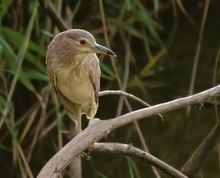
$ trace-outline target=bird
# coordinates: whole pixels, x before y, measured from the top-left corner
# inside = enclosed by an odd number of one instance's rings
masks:
[[[111,50],[97,43],[93,35],[87,31],[82,29],[69,29],[56,35],[49,44],[47,49],[46,60],[47,71],[49,78],[49,80],[52,84],[56,94],[59,100],[62,104],[68,115],[71,119],[75,121],[76,128],[76,132],[79,133],[82,131],[81,120],[82,114],[85,114],[90,124],[95,116],[98,108],[98,99],[100,88],[100,78],[101,72],[98,58],[96,54],[103,54],[116,57],[116,54]]]

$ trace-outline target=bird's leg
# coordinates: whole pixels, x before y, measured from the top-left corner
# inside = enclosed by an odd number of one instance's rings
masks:
[[[81,120],[82,112],[81,105],[78,104],[76,105],[78,113],[77,117],[78,119],[77,131],[78,135],[81,131],[82,132]],[[90,159],[89,155],[84,151],[82,151],[80,155],[82,158]]]
[[[94,118],[97,111],[98,104],[94,101],[96,100],[93,100],[90,106],[90,114],[88,118],[89,118],[89,123],[87,124],[91,124],[91,123]],[[87,159],[90,159],[89,153],[94,149],[95,145],[93,142],[92,145],[90,149],[89,150],[88,154],[87,155]]]
[[[89,119],[89,123],[90,125],[96,113],[97,109],[97,105],[95,101],[93,99],[93,101],[90,107],[90,114]]]
[[[81,109],[81,105],[77,105],[78,115],[77,116],[78,122],[77,129],[77,133],[80,133],[82,131],[81,126],[81,116],[82,114]]]

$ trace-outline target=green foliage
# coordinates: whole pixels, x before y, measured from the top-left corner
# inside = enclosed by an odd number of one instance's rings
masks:
[[[76,1],[66,0],[61,3],[57,1],[50,2],[54,10],[63,18],[65,23],[74,28],[82,28],[91,32],[96,38],[98,42],[106,46],[109,42],[113,51],[118,55],[114,61],[100,55],[102,69],[101,90],[110,89],[122,89],[137,96],[151,104],[155,104],[171,100],[188,94],[193,62],[198,44],[198,36],[204,8],[204,2],[188,1],[161,1],[157,0],[149,1],[136,1],[132,0],[116,1],[103,1],[104,11],[100,9],[99,1]],[[45,67],[45,59],[47,46],[53,35],[59,32],[57,28],[39,4],[37,0],[27,1],[22,0],[15,3],[11,0],[1,0],[0,9],[0,155],[1,159],[0,166],[0,176],[5,177],[35,177],[46,162],[65,144],[71,139],[70,133],[73,123],[65,114],[54,94],[49,82]],[[212,104],[205,103],[203,107],[193,106],[188,119],[185,110],[181,110],[165,114],[163,123],[157,116],[139,121],[142,133],[151,153],[179,170],[210,131],[215,124],[215,110]],[[207,89],[213,85],[213,72],[219,45],[219,32],[220,28],[218,19],[219,11],[219,0],[213,0],[210,4],[203,38],[203,42],[197,71],[194,92],[201,91]],[[122,177],[154,177],[152,169],[145,163],[132,158],[126,158],[122,156],[96,155],[92,153],[91,161],[83,161],[83,175],[87,175],[91,178]],[[116,97],[106,97],[101,97],[97,116],[101,119],[108,119],[129,112],[124,102]],[[128,125],[120,128],[110,134],[105,140],[126,143],[142,148],[140,140],[133,125]],[[219,177],[219,166],[213,167],[209,165],[218,165],[217,151],[213,150],[196,177]],[[103,14],[106,22],[108,39],[103,38],[105,31],[102,16]],[[139,103],[129,102],[133,110],[142,108]],[[216,83],[219,83],[219,72],[216,72]],[[166,177],[163,173],[159,172],[162,176]]]

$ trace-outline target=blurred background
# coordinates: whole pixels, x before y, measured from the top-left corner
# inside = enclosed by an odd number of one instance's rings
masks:
[[[68,27],[85,29],[94,35],[98,43],[110,48],[118,55],[113,61],[107,56],[99,56],[102,71],[101,84],[101,90],[122,90],[132,94],[153,105],[190,95],[197,92],[202,91],[218,84],[220,79],[220,74],[218,64],[220,41],[220,2],[216,0],[199,0],[195,1],[181,0],[114,0],[74,0],[56,0],[43,2],[53,9]],[[47,46],[56,33],[60,32],[55,21],[50,18],[37,0],[28,1],[20,0],[1,0],[0,5],[0,177],[35,177],[50,158],[71,139],[71,130],[74,124],[68,117],[57,99],[49,82],[45,66],[45,59]],[[213,102],[200,104],[163,114],[163,120],[158,116],[143,119],[138,122],[142,134],[151,154],[180,170],[206,136],[207,136],[216,124],[218,120]],[[135,158],[118,155],[91,153],[91,160],[82,159],[83,177],[88,178],[131,178],[156,177],[149,165]],[[123,98],[119,96],[101,96],[99,107],[96,117],[105,120],[130,112]],[[112,132],[100,141],[118,142],[131,144],[142,149],[143,145],[137,132],[137,126],[129,124]],[[196,178],[210,177],[215,178],[220,177],[219,160],[219,147],[216,142],[207,156],[200,168],[195,174]],[[143,108],[144,106],[132,100],[127,100],[133,110]],[[70,177],[69,169],[65,170],[64,177]],[[160,171],[161,177],[169,177]],[[84,128],[88,122],[83,118]]]

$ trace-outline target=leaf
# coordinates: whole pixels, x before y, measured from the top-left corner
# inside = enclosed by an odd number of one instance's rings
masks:
[[[34,9],[33,9],[31,17],[29,22],[27,28],[23,42],[20,47],[19,50],[14,67],[12,67],[12,71],[15,71],[15,75],[12,80],[10,90],[7,99],[9,101],[11,101],[12,96],[14,92],[17,82],[19,72],[21,69],[21,68],[24,58],[30,39],[31,33],[33,29],[34,21],[36,14],[38,5],[35,3]]]
[[[1,0],[0,9],[0,20],[1,22],[4,16],[8,11],[8,10],[11,5],[13,1],[14,0]]]
[[[144,24],[149,28],[149,27],[153,27],[156,31],[156,29],[159,30],[159,29],[162,30],[162,27],[154,20],[147,14],[145,9],[142,4],[138,3],[138,5],[139,9],[138,9],[136,14],[136,18]]]
[[[136,14],[136,18],[141,22],[146,25],[147,28],[149,29],[150,33],[154,39],[156,39],[158,43],[162,46],[164,46],[163,43],[160,38],[158,34],[157,30],[162,30],[162,27],[154,20],[148,15],[142,4],[139,3],[138,5],[139,9]]]
[[[142,38],[142,36],[141,32],[140,32],[133,27],[135,26],[129,25],[121,21],[122,22],[118,23],[119,28],[120,27],[131,34],[137,37],[138,38]]]
[[[5,98],[3,98],[0,94],[0,105],[1,105],[5,108],[9,108],[10,106],[10,105]],[[4,109],[0,107],[0,114],[1,113],[3,112],[1,110]]]
[[[23,71],[24,75],[28,76],[29,79],[35,79],[44,81],[48,81],[49,80],[48,75],[47,75],[35,70],[30,70],[32,71],[24,72]]]
[[[95,172],[102,178],[108,178],[108,177],[97,171]]]
[[[35,89],[32,83],[31,82],[29,77],[27,77],[29,76],[24,73],[26,72],[20,71],[18,75],[18,78],[26,88],[33,92],[35,92]]]
[[[131,2],[131,0],[125,0],[125,5],[126,3],[127,10],[131,10],[131,5],[132,7]]]
[[[0,44],[1,44],[3,49],[3,53],[10,57],[11,59],[15,60],[16,59],[16,55],[11,47],[7,41],[1,36],[0,37]]]
[[[16,45],[16,47],[21,47],[22,42],[23,42],[26,37],[25,36],[21,34],[16,31],[6,27],[2,27],[2,31],[3,35],[7,36],[8,40],[10,40],[12,43]],[[29,49],[35,52],[41,56],[45,56],[46,52],[46,50],[43,45],[42,47],[37,44],[33,43],[35,42],[29,41],[28,42],[28,46],[27,44],[28,49]]]
[[[34,109],[32,106],[31,110],[33,111],[31,111],[27,120],[27,122],[24,128],[23,130],[22,128],[22,133],[20,137],[19,141],[21,144],[23,140],[27,135],[28,133],[31,128],[32,124],[33,124],[34,120],[35,119],[40,107],[39,106],[41,105],[37,105]]]
[[[27,51],[25,57],[25,58],[29,59],[27,60],[35,66],[33,67],[39,69],[42,73],[46,73],[46,69],[44,64],[46,63],[44,61],[43,64],[41,60],[39,60],[39,56],[34,55],[34,54],[29,51]]]
[[[156,17],[158,17],[158,13],[159,5],[159,0],[154,0],[154,9],[156,13]]]
[[[101,62],[100,65],[101,68],[103,72],[104,71],[108,74],[113,77],[115,76],[114,72],[110,69],[112,68],[108,68],[110,67],[105,64],[106,63]]]
[[[34,70],[26,72],[21,70],[18,75],[19,80],[21,81],[24,86],[31,91],[35,92],[35,88],[32,83],[31,80],[31,79],[35,79],[40,80],[47,81],[49,80],[47,75],[46,75]]]
[[[141,71],[140,73],[140,77],[141,75],[142,77],[146,75],[149,71],[156,63],[157,62],[158,62],[160,58],[161,60],[161,58],[166,52],[165,48],[164,50],[163,48],[160,52],[153,56],[152,57],[149,61],[144,67]]]

